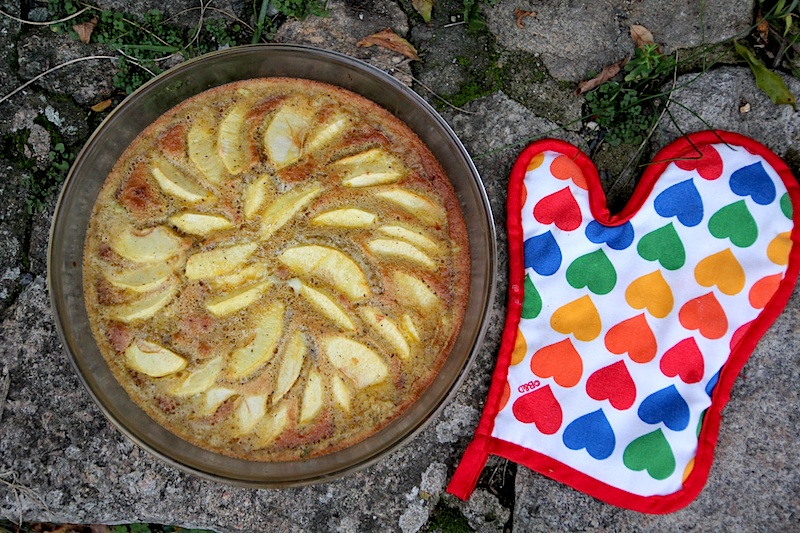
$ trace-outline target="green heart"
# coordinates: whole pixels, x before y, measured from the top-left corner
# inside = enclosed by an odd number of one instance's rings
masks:
[[[696,437],[698,437],[699,438],[705,416],[707,412],[705,409],[699,418],[698,423],[696,430]]]
[[[638,437],[627,446],[623,454],[624,465],[631,470],[638,471],[646,470],[653,479],[662,480],[672,475],[676,467],[676,461],[670,446],[660,427],[655,431]]]
[[[792,220],[793,211],[793,207],[788,193],[784,193],[780,200],[780,206],[783,213],[788,219]]]
[[[524,283],[524,299],[521,317],[527,319],[532,319],[538,316],[542,309],[542,300],[540,295],[531,280],[529,275],[526,275]]]
[[[685,264],[685,249],[672,223],[671,222],[663,227],[653,231],[643,236],[640,240],[637,246],[637,251],[642,258],[649,261],[658,261],[666,270],[678,270]]]
[[[746,205],[745,200],[741,200],[732,204],[723,207],[712,216],[709,221],[709,230],[712,235],[719,239],[724,239],[729,238],[732,244],[741,248],[745,248],[754,244],[758,236],[758,229],[756,223]]]
[[[574,288],[578,289],[586,287],[595,294],[602,295],[609,293],[616,286],[617,276],[614,267],[602,249],[599,249],[594,252],[586,254],[575,259],[568,268],[566,274],[566,278],[569,284]]]

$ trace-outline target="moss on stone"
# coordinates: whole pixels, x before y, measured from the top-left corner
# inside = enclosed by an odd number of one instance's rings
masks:
[[[580,116],[580,103],[573,93],[574,89],[571,84],[557,81],[550,77],[541,59],[528,52],[503,50],[484,24],[470,24],[468,32],[471,36],[470,41],[477,43],[480,48],[473,53],[458,56],[454,59],[464,74],[464,81],[458,91],[446,96],[447,100],[457,107],[461,107],[475,100],[499,91],[526,107],[536,114],[562,124],[574,122]]]
[[[19,169],[26,170],[32,169],[35,165],[32,159],[24,155],[25,148],[28,144],[28,140],[30,135],[30,130],[26,128],[0,136],[0,153],[2,153],[4,158],[15,164]]]
[[[473,531],[469,524],[467,519],[458,508],[451,506],[440,500],[436,507],[432,511],[428,522],[425,531],[431,533],[435,532],[448,533],[465,533]]]

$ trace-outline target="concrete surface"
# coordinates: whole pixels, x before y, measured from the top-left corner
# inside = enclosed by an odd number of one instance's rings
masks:
[[[735,386],[724,416],[715,462],[705,491],[687,508],[666,516],[651,516],[615,508],[504,460],[491,459],[473,496],[464,503],[445,493],[446,485],[475,428],[489,384],[505,316],[506,280],[505,189],[513,160],[527,142],[544,135],[562,137],[595,154],[606,184],[614,180],[612,162],[636,148],[613,152],[597,146],[581,115],[583,99],[574,94],[575,82],[634,51],[627,33],[629,24],[643,24],[670,50],[722,41],[747,30],[752,22],[753,1],[717,0],[700,3],[686,0],[504,1],[480,9],[484,27],[463,25],[461,0],[437,0],[431,25],[424,24],[406,0],[329,1],[329,17],[286,22],[275,35],[277,41],[309,44],[350,54],[391,72],[440,109],[473,156],[491,201],[498,230],[499,258],[498,291],[487,338],[464,384],[442,414],[411,442],[369,469],[323,485],[287,490],[242,489],[195,478],[165,465],[136,447],[109,424],[81,386],[61,350],[54,326],[45,281],[47,233],[56,197],[52,194],[42,212],[27,212],[23,162],[8,152],[0,156],[0,393],[8,371],[8,392],[0,397],[0,519],[106,524],[148,522],[231,531],[497,531],[611,530],[620,531],[797,531],[800,523],[800,358],[800,296],[796,295],[760,343]],[[645,159],[682,132],[704,129],[706,124],[750,135],[784,156],[796,174],[800,163],[800,115],[789,106],[775,106],[758,90],[747,67],[729,66],[678,78],[673,108],[674,123],[666,119],[644,149]],[[52,140],[37,118],[43,116],[76,151],[92,131],[90,106],[113,95],[114,62],[100,59],[50,74],[0,105],[0,137],[29,130],[30,159],[45,167]],[[98,45],[84,46],[42,28],[18,23],[0,15],[0,98],[25,81],[66,59],[109,52]],[[357,40],[389,26],[417,46],[422,60],[413,63],[384,49],[356,47]],[[501,72],[497,82],[481,79],[486,93],[456,109],[441,100],[458,92],[480,72]],[[162,4],[146,0],[127,3],[109,0],[100,4],[139,13]],[[0,10],[17,17],[30,15],[29,2],[0,0]],[[216,6],[251,17],[249,3],[230,0]],[[196,6],[192,0],[181,0],[166,7],[172,14]],[[538,12],[517,26],[513,10],[519,8]],[[623,202],[633,180],[609,201]],[[800,81],[786,77],[791,90],[800,95]]]

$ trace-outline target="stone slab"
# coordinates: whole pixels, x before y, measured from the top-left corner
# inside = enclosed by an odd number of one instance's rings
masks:
[[[556,79],[575,82],[588,77],[591,72],[597,73],[606,65],[613,63],[633,54],[634,46],[628,29],[634,24],[644,25],[653,33],[655,41],[663,45],[667,51],[725,40],[739,34],[746,34],[751,24],[754,2],[737,0],[717,0],[702,2],[691,0],[641,0],[632,2],[625,0],[601,0],[590,2],[575,0],[562,0],[550,2],[499,0],[492,6],[484,7],[487,23],[502,45],[511,50],[522,50],[539,55],[550,73]],[[515,22],[517,9],[536,12],[535,16],[523,18],[520,28]]]
[[[0,309],[4,309],[16,296],[20,289],[24,267],[22,260],[24,256],[30,217],[27,213],[25,202],[26,195],[23,180],[23,171],[13,164],[0,158]]]
[[[675,119],[663,118],[654,136],[654,148],[659,148],[683,133],[711,128],[737,132],[759,141],[797,167],[800,154],[800,115],[789,105],[775,105],[757,85],[750,69],[742,67],[722,67],[700,75],[690,74],[679,77],[675,82],[676,89],[671,96],[673,102],[669,110]],[[781,74],[792,94],[800,95],[800,80]]]
[[[113,53],[102,45],[94,44],[85,45],[71,40],[68,35],[54,35],[45,27],[23,35],[17,45],[18,49],[19,76],[27,81],[51,69],[58,68],[53,72],[38,79],[35,84],[47,91],[68,94],[80,105],[91,106],[109,97],[114,89],[113,78],[116,71],[115,59],[108,59]],[[59,66],[75,60],[79,61],[60,68]],[[97,59],[80,59],[94,55]]]
[[[20,18],[20,3],[9,0],[0,0],[0,10],[11,16],[5,17],[0,16],[0,65],[4,65],[9,64],[11,59],[16,56],[16,51],[14,43],[21,27],[21,23],[14,19],[9,17]],[[3,68],[0,71],[0,97],[11,91],[16,85],[18,80],[14,72],[11,69]]]
[[[276,34],[274,42],[300,44],[330,49],[363,60],[380,69],[388,72],[407,85],[411,85],[410,59],[397,53],[378,46],[359,46],[357,42],[375,33],[388,29],[402,37],[406,36],[409,30],[408,20],[404,12],[395,3],[376,0],[369,0],[351,3],[340,0],[330,0],[326,5],[327,13],[324,17],[312,16],[302,21],[290,20],[283,24]]]

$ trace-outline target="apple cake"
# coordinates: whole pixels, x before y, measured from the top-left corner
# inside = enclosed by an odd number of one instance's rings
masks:
[[[290,461],[332,453],[367,438],[395,419],[424,393],[446,359],[461,326],[468,297],[470,264],[468,236],[457,197],[440,164],[416,135],[388,111],[362,97],[338,87],[301,79],[265,78],[232,83],[203,92],[163,114],[133,141],[108,175],[92,211],[83,257],[83,290],[95,341],[118,381],[135,403],[169,431],[196,445],[221,454],[256,461]]]

